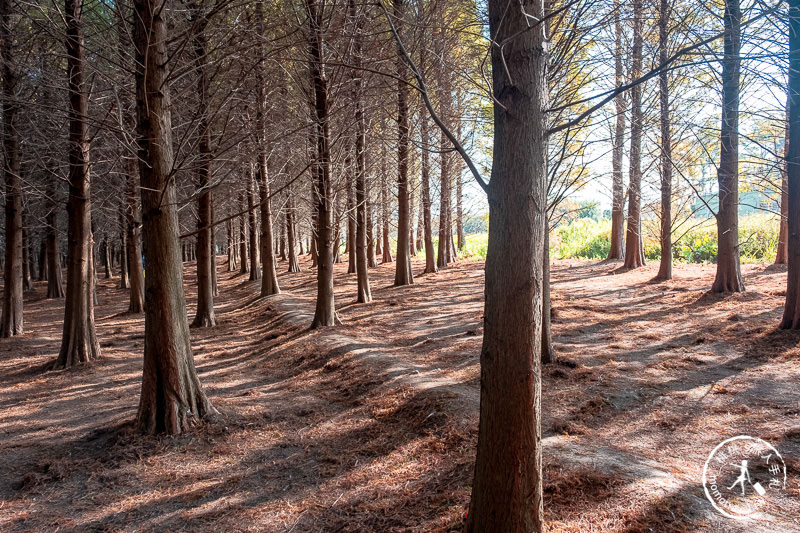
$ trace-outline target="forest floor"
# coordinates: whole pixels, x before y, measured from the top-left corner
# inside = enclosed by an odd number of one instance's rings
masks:
[[[346,264],[336,266],[336,298],[344,327],[309,332],[316,282],[304,255],[301,274],[280,273],[282,296],[257,299],[259,284],[219,266],[218,328],[191,331],[196,363],[203,384],[221,415],[179,437],[143,437],[130,429],[137,407],[142,367],[143,317],[125,314],[127,300],[116,279],[101,280],[96,318],[103,359],[73,371],[49,371],[60,344],[63,302],[44,299],[44,284],[25,296],[25,336],[0,341],[0,531],[255,531],[262,532],[447,531],[460,529],[468,502],[476,442],[479,393],[479,355],[482,331],[483,262],[462,261],[437,274],[418,276],[413,287],[392,288],[393,263],[370,270],[374,303],[354,305],[355,275],[346,275]],[[748,291],[737,295],[709,295],[714,266],[676,265],[674,281],[654,284],[657,264],[621,274],[618,263],[556,261],[553,270],[555,344],[561,361],[543,370],[545,509],[548,531],[800,531],[800,334],[775,330],[783,305],[786,269],[746,264],[743,268]],[[755,518],[736,522],[715,512],[702,493],[702,469],[708,455],[723,439],[742,434],[761,437],[776,447],[788,464],[786,490]],[[194,267],[185,263],[189,317],[194,315]]]

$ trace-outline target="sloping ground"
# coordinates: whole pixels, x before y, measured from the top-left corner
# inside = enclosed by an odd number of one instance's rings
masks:
[[[41,285],[26,303],[26,335],[0,342],[0,531],[458,531],[468,502],[476,438],[483,281],[482,262],[463,262],[435,275],[418,276],[413,287],[392,288],[393,264],[371,270],[375,303],[354,305],[355,279],[337,264],[337,304],[344,327],[308,332],[316,282],[305,261],[302,274],[280,273],[283,295],[259,300],[257,283],[220,269],[219,327],[192,331],[198,372],[221,416],[178,438],[139,437],[129,429],[139,397],[143,327],[141,317],[125,315],[125,294],[110,281],[101,281],[98,325],[104,360],[71,373],[46,371],[44,366],[56,356],[60,334],[61,302],[44,300]],[[705,295],[714,267],[678,266],[674,282],[650,285],[656,267],[615,275],[616,264],[563,263],[554,266],[556,344],[563,361],[544,371],[545,506],[550,531],[799,531],[800,403],[798,334],[776,331],[786,274],[762,267],[745,267],[749,293],[722,297]],[[756,519],[737,523],[714,513],[702,494],[701,473],[707,454],[724,438],[747,433],[767,439],[781,451],[790,469],[786,496]],[[193,270],[187,262],[187,291],[192,294]]]

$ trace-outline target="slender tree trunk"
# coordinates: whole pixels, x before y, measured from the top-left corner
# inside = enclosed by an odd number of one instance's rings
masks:
[[[353,87],[352,97],[355,108],[355,125],[356,129],[355,146],[355,201],[356,205],[355,220],[355,254],[351,248],[351,255],[355,255],[355,263],[357,278],[357,303],[367,303],[372,301],[371,291],[368,274],[368,254],[367,239],[371,221],[368,221],[367,204],[368,193],[366,175],[366,126],[364,114],[363,88],[361,67],[363,60],[363,18],[357,10],[355,0],[348,0],[349,13],[354,34],[353,41],[353,58],[354,68],[351,72]]]
[[[490,216],[485,288],[484,332],[481,353],[481,397],[477,455],[466,532],[540,533],[543,528],[543,504],[541,426],[541,380],[542,278],[546,219],[547,143],[547,78],[546,73],[547,57],[543,25],[531,26],[526,14],[542,20],[545,7],[541,1],[523,0],[521,9],[509,9],[506,1],[488,0],[489,29],[494,41],[508,43],[502,48],[491,47],[493,93],[501,105],[494,106],[494,141],[492,174],[488,189]]]
[[[146,433],[179,434],[198,420],[215,411],[202,389],[194,365],[190,341],[178,240],[179,229],[176,202],[175,182],[170,177],[173,164],[169,85],[167,81],[167,30],[163,0],[134,0],[134,42],[136,46],[136,83],[139,148],[144,251],[147,263],[145,317],[144,361],[142,388],[136,423],[139,429]]]
[[[430,158],[431,140],[429,129],[428,113],[427,109],[420,109],[421,160],[421,186],[423,229],[425,253],[425,273],[434,273],[438,271],[432,234],[432,220],[431,209],[432,203],[430,185]],[[425,49],[421,51],[420,68],[424,72],[426,57]]]
[[[198,217],[197,249],[198,253],[196,264],[197,276],[197,308],[191,327],[212,327],[216,325],[214,305],[213,272],[214,264],[211,239],[213,229],[212,198],[210,189],[211,181],[211,164],[213,157],[211,146],[211,129],[208,105],[210,82],[208,75],[207,41],[205,31],[208,21],[198,1],[193,0],[188,3],[193,33],[191,40],[196,86],[198,107],[197,112],[198,151],[196,166],[196,185],[200,192],[197,199]]]
[[[250,274],[250,281],[261,279],[261,269],[259,263],[259,244],[257,222],[255,210],[254,185],[255,187],[255,169],[251,163],[247,189],[247,204],[248,212],[249,258],[250,266],[249,270]]]
[[[120,203],[119,220],[119,227],[120,249],[118,258],[120,269],[120,289],[125,290],[129,290],[129,283],[128,264],[126,252],[127,248],[127,227],[125,216],[125,206],[124,200]]]
[[[47,246],[46,239],[43,235],[40,241],[40,243],[38,262],[38,274],[37,281],[47,281]]]
[[[408,163],[410,142],[409,137],[408,86],[406,82],[407,70],[403,53],[398,47],[396,60],[397,82],[398,130],[398,230],[396,258],[396,265],[394,285],[399,286],[413,284],[413,275],[411,267],[410,248],[410,213]],[[405,0],[393,0],[395,23],[400,40],[404,38],[404,20],[406,16],[406,7]]]
[[[29,232],[26,228],[25,217],[23,217],[23,290],[27,292],[34,290],[32,273],[33,269],[32,258],[32,250],[29,236]]]
[[[719,207],[717,215],[718,241],[717,268],[715,280],[711,289],[714,293],[731,292],[741,292],[745,290],[740,268],[738,225],[738,123],[740,82],[741,14],[739,0],[725,0],[724,23],[724,47],[722,79],[722,114],[720,138],[720,162],[718,170],[719,200]]]
[[[2,78],[3,100],[2,104],[3,132],[3,170],[5,186],[5,233],[4,284],[2,311],[0,318],[0,337],[5,338],[23,334],[22,217],[22,192],[20,174],[20,146],[17,115],[19,110],[16,94],[18,75],[13,44],[14,9],[11,0],[0,0],[0,59],[2,63]]]
[[[291,273],[296,273],[301,271],[299,264],[298,255],[296,247],[297,238],[295,224],[295,205],[294,196],[290,185],[287,189],[287,205],[285,217],[286,217],[287,238],[288,258],[288,266],[287,271]],[[302,254],[302,238],[300,241],[300,254]]]
[[[612,138],[612,224],[609,255],[608,260],[625,259],[624,241],[625,237],[625,228],[623,168],[623,152],[626,123],[625,110],[626,105],[624,93],[621,93],[615,97],[616,117],[615,133]],[[621,7],[619,0],[614,1],[615,53],[615,83],[617,87],[621,86],[624,82],[622,38],[622,28],[620,14]]]
[[[247,235],[248,235],[246,219],[247,215],[242,215],[239,219],[240,238],[239,242],[240,262],[240,274],[247,274],[249,271],[249,264],[247,242],[248,240]],[[240,196],[240,205],[244,208],[247,206],[244,193]]]
[[[784,329],[800,329],[800,0],[789,0],[789,67],[787,104],[789,108],[789,114],[787,126],[789,130],[789,139],[786,164],[788,185],[788,261],[787,286],[784,314],[780,327]]]
[[[46,217],[46,230],[48,273],[47,298],[62,298],[65,296],[63,284],[63,280],[58,242],[57,216],[55,203],[53,203],[50,208]]]
[[[781,189],[780,212],[781,215],[779,229],[779,234],[775,264],[786,264],[788,260],[788,171],[789,145],[789,125],[790,103],[787,98],[786,111],[786,121],[784,151],[784,158],[785,160],[781,166]]]
[[[330,170],[328,81],[325,70],[323,27],[323,6],[316,0],[305,0],[309,24],[310,73],[314,94],[314,117],[316,124],[317,168],[314,195],[316,205],[317,235],[316,243],[318,259],[317,269],[317,297],[312,328],[338,325],[340,322],[335,309],[333,279],[334,245],[334,234],[332,226],[333,194]]]
[[[227,236],[227,246],[228,262],[227,260],[228,269],[227,267],[228,272],[232,272],[236,270],[237,266],[236,261],[236,246],[233,228],[233,219],[229,219],[226,224]]]
[[[61,347],[54,368],[67,368],[99,358],[101,353],[95,329],[94,307],[95,303],[95,280],[91,210],[91,192],[88,136],[87,131],[88,103],[84,74],[84,41],[82,27],[82,0],[65,0],[66,42],[69,101],[69,143],[68,150],[69,172],[69,197],[67,205],[68,221],[68,258],[65,309]]]
[[[661,280],[667,280],[672,279],[672,218],[671,211],[672,175],[671,119],[669,105],[669,86],[668,71],[660,72],[659,79],[660,119],[661,139],[661,230],[660,235],[661,253],[659,269],[656,279]],[[659,21],[659,60],[661,64],[666,64],[668,57],[668,29],[670,9],[669,0],[660,0]]]
[[[356,265],[355,248],[354,244],[356,229],[356,221],[354,187],[354,180],[353,176],[354,168],[349,160],[345,165],[347,169],[347,181],[346,185],[347,189],[346,200],[347,222],[347,236],[346,251],[348,255],[348,268],[347,273],[350,274],[356,273]]]
[[[377,260],[376,256],[378,252],[379,243],[377,243],[375,237],[373,211],[373,204],[367,193],[366,204],[366,219],[367,249],[368,267],[371,268],[377,267]]]
[[[103,234],[102,249],[103,254],[104,272],[104,277],[109,280],[112,276],[111,253],[110,247],[107,236],[104,232]]]
[[[641,156],[643,125],[642,98],[643,83],[631,88],[631,135],[628,220],[626,234],[624,268],[637,268],[645,264],[642,233],[641,214],[641,183],[642,179]],[[642,0],[633,0],[633,9],[634,23],[631,78],[635,79],[641,76],[642,72],[643,27],[643,5]]]
[[[144,311],[144,283],[141,244],[141,229],[142,225],[139,210],[139,202],[137,196],[138,171],[136,158],[128,156],[125,160],[126,176],[126,201],[127,237],[126,241],[127,247],[126,251],[129,268],[129,305],[128,312],[138,314]],[[135,125],[135,118],[130,116],[131,127]]]
[[[260,212],[262,223],[261,228],[262,262],[263,266],[261,292],[262,297],[281,293],[277,275],[276,262],[273,250],[273,231],[269,183],[268,172],[268,163],[265,150],[259,153],[258,168],[261,196]]]
[[[381,150],[381,193],[382,223],[382,240],[381,247],[382,263],[391,263],[393,259],[391,251],[390,238],[390,229],[389,225],[390,219],[390,204],[391,196],[388,187],[386,159],[387,159],[385,144],[383,144]],[[380,131],[386,131],[382,126]]]

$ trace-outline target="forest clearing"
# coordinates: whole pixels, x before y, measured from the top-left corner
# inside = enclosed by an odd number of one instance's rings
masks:
[[[97,320],[104,359],[73,371],[43,372],[59,343],[58,303],[44,298],[44,282],[28,295],[29,332],[5,343],[0,371],[1,531],[453,531],[461,528],[468,501],[477,432],[483,262],[463,261],[435,276],[420,276],[412,287],[392,287],[393,268],[387,263],[374,272],[374,302],[360,307],[346,302],[340,309],[345,326],[332,330],[307,330],[313,307],[313,278],[304,255],[302,273],[278,276],[286,292],[270,300],[256,299],[257,285],[238,273],[222,273],[217,328],[191,330],[198,373],[221,416],[179,437],[146,438],[132,431],[141,371],[142,318],[126,313],[125,293],[108,280],[100,281]],[[706,293],[714,265],[681,265],[667,284],[650,284],[655,266],[615,275],[620,263],[561,260],[553,265],[554,336],[561,361],[543,372],[544,491],[548,531],[800,531],[800,489],[795,481],[766,520],[731,521],[714,512],[701,491],[702,466],[710,450],[725,437],[739,433],[760,435],[781,450],[790,472],[800,471],[800,346],[800,334],[773,330],[782,308],[785,267],[744,265],[748,293],[713,296]],[[336,265],[337,298],[353,294],[355,276],[346,274],[346,264]],[[192,269],[185,263],[190,316],[194,305]]]

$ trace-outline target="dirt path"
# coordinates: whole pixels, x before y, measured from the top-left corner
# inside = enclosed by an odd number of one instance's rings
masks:
[[[143,438],[127,427],[135,415],[141,374],[142,318],[121,314],[128,305],[112,280],[101,281],[98,325],[104,360],[74,372],[42,371],[59,347],[62,303],[43,299],[43,285],[26,302],[26,336],[0,342],[0,531],[447,531],[459,529],[468,499],[476,435],[483,279],[482,262],[463,262],[436,275],[418,276],[414,287],[392,288],[393,264],[371,270],[375,303],[354,305],[355,279],[337,264],[337,305],[345,326],[331,330],[307,332],[316,286],[305,261],[303,273],[279,275],[285,294],[265,300],[256,298],[258,284],[220,270],[219,327],[192,331],[197,366],[209,394],[224,416],[179,438]],[[547,514],[550,531],[799,531],[800,403],[797,334],[773,331],[779,315],[786,273],[745,266],[748,294],[712,298],[704,294],[713,276],[713,267],[678,266],[673,283],[650,285],[655,267],[613,276],[615,265],[562,262],[553,268],[556,346],[564,361],[546,370],[543,383]],[[782,452],[789,465],[790,486],[780,506],[757,520],[735,523],[712,512],[699,483],[705,457],[721,440],[739,433],[766,438]],[[187,263],[187,288],[192,316],[193,272]]]

